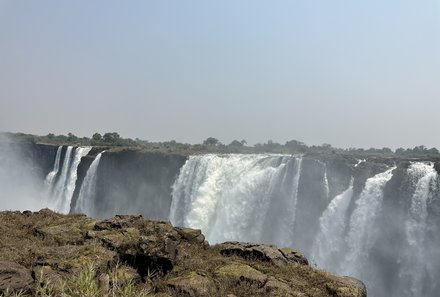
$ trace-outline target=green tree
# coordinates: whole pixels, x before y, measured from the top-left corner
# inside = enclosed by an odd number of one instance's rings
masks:
[[[104,143],[110,145],[120,145],[121,143],[121,139],[119,134],[115,132],[108,132],[104,134],[102,138],[103,138]]]
[[[244,144],[241,142],[237,140],[233,140],[229,145],[229,146],[234,147],[243,147]]]
[[[96,132],[96,133],[93,134],[92,138],[94,141],[98,141],[98,142],[102,140],[102,136],[101,134]]]
[[[77,140],[78,138],[78,137],[74,135],[75,134],[69,132],[67,136],[67,140],[70,142],[73,142]]]
[[[216,146],[220,144],[219,140],[216,138],[212,137],[208,137],[207,139],[203,141],[203,145],[210,146]]]

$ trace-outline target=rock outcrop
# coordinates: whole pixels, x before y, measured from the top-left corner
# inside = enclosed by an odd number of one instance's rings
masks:
[[[3,293],[8,290],[12,291],[29,290],[33,282],[30,271],[21,265],[13,262],[8,261],[0,260],[0,293]]]
[[[366,297],[365,287],[361,282],[351,278],[332,275],[309,266],[307,260],[302,253],[288,248],[279,248],[269,245],[234,242],[228,242],[210,247],[201,231],[188,228],[173,227],[169,222],[148,220],[141,216],[119,215],[109,219],[98,221],[82,215],[61,215],[45,209],[38,212],[0,212],[0,221],[4,222],[0,227],[0,295],[4,292],[23,292],[29,295],[38,295],[42,288],[61,294],[63,288],[73,286],[55,287],[60,280],[69,281],[73,277],[87,271],[93,272],[72,285],[82,284],[86,278],[93,283],[89,286],[102,293],[126,286],[135,290],[127,296],[212,296],[311,296]]]
[[[219,245],[220,249],[220,253],[223,255],[236,255],[242,257],[246,259],[257,259],[263,261],[268,261],[277,266],[284,266],[291,262],[306,265],[308,265],[308,260],[303,254],[298,251],[289,248],[285,248],[279,249],[273,245],[257,244],[238,242],[226,242]]]

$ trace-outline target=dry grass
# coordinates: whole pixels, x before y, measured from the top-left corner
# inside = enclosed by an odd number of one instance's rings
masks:
[[[256,259],[244,259],[237,256],[221,256],[219,247],[187,242],[183,241],[179,244],[176,262],[172,270],[166,275],[162,275],[160,271],[148,270],[142,281],[120,281],[124,265],[117,260],[116,253],[105,248],[101,241],[86,236],[93,228],[96,221],[81,215],[63,215],[44,210],[37,213],[0,212],[0,259],[16,262],[31,270],[37,266],[53,268],[57,275],[55,280],[48,275],[34,275],[36,285],[32,290],[34,296],[50,297],[55,296],[128,296],[151,296],[157,294],[164,294],[170,296],[183,296],[181,292],[170,286],[170,281],[196,275],[206,281],[211,285],[203,296],[225,296],[232,294],[245,297],[256,296],[287,296],[281,291],[268,291],[267,287],[219,273],[219,269],[227,265],[248,266],[264,274],[268,279],[286,284],[294,296],[337,296],[330,292],[329,287],[336,290],[342,285],[331,278],[328,273],[309,266],[292,263],[281,267]],[[161,232],[171,233],[176,231],[168,224],[140,219],[124,229],[124,240],[134,240],[140,235],[161,237]],[[108,274],[110,280],[107,288],[100,288],[97,279],[103,274]],[[27,296],[24,292],[6,292],[0,297]]]

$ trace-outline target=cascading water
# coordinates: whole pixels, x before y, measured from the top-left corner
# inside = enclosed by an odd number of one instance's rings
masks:
[[[324,179],[323,184],[324,182],[324,191],[326,199],[329,200],[330,198],[330,192],[328,179],[327,172],[327,168],[325,167]]]
[[[208,240],[213,243],[229,240],[239,240],[259,242],[270,240],[271,236],[275,235],[275,243],[282,245],[292,240],[293,227],[301,162],[301,157],[270,155],[205,155],[201,156],[191,156],[181,169],[180,174],[173,187],[173,197],[170,214],[170,219],[173,224],[188,226],[202,229]],[[264,231],[268,228],[267,223],[273,205],[278,205],[287,215],[277,213],[278,223],[272,222],[272,235]]]
[[[359,198],[355,203],[355,209],[352,213],[349,224],[349,230],[346,238],[348,250],[345,256],[343,263],[342,273],[359,277],[368,283],[368,264],[367,262],[369,253],[375,241],[377,233],[380,230],[375,226],[375,222],[380,212],[383,199],[383,191],[386,184],[392,177],[392,173],[395,167],[378,174],[366,181],[365,186]]]
[[[55,178],[58,173],[60,165],[60,160],[61,156],[62,146],[59,146],[57,150],[55,161],[53,169],[46,177],[45,183],[46,183],[49,188],[52,188],[53,183]]]
[[[62,197],[65,190],[65,186],[68,175],[69,170],[71,161],[71,156],[73,148],[72,146],[68,146],[65,153],[63,162],[60,173],[55,184],[52,187],[51,192],[52,190],[51,200],[49,206],[50,208],[58,210],[56,207],[57,207],[59,197]]]
[[[346,228],[347,210],[350,204],[353,194],[353,179],[352,177],[348,188],[342,193],[333,198],[325,211],[319,220],[320,228],[315,240],[312,250],[312,258],[314,262],[318,263],[321,268],[332,270],[340,270],[340,260],[344,252],[344,241],[342,240]]]
[[[60,175],[57,180],[55,184],[53,185],[51,199],[49,203],[49,207],[56,211],[63,213],[68,213],[70,210],[70,205],[74,190],[77,178],[77,168],[80,162],[82,157],[86,156],[90,151],[92,147],[79,147],[74,150],[72,146],[68,146],[66,150]],[[72,155],[73,150],[74,151],[73,158]]]
[[[433,260],[427,258],[426,247],[426,236],[430,230],[427,221],[428,213],[427,202],[437,190],[438,181],[438,175],[432,163],[427,164],[418,162],[411,164],[407,171],[415,190],[411,199],[411,203],[404,226],[407,244],[404,249],[400,260],[401,264],[401,269],[399,275],[402,283],[407,289],[402,296],[422,296],[424,284],[432,275],[429,270],[429,262]],[[432,282],[438,281],[433,278]]]
[[[92,216],[96,215],[95,209],[94,198],[96,191],[97,171],[103,152],[100,152],[95,158],[87,171],[86,175],[82,184],[79,194],[78,199],[76,203],[75,212],[84,213],[88,215]]]

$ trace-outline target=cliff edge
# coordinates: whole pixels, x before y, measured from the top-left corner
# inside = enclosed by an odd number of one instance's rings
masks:
[[[24,212],[12,211],[0,212],[0,296],[26,296],[231,296],[309,296],[366,297],[366,288],[360,281],[349,277],[341,277],[311,267],[303,254],[295,250],[268,245],[234,242],[228,242],[212,246],[208,244],[200,230],[174,227],[168,222],[147,220],[141,216],[121,215],[105,220],[96,220],[83,215],[63,215],[44,209],[37,212]]]

